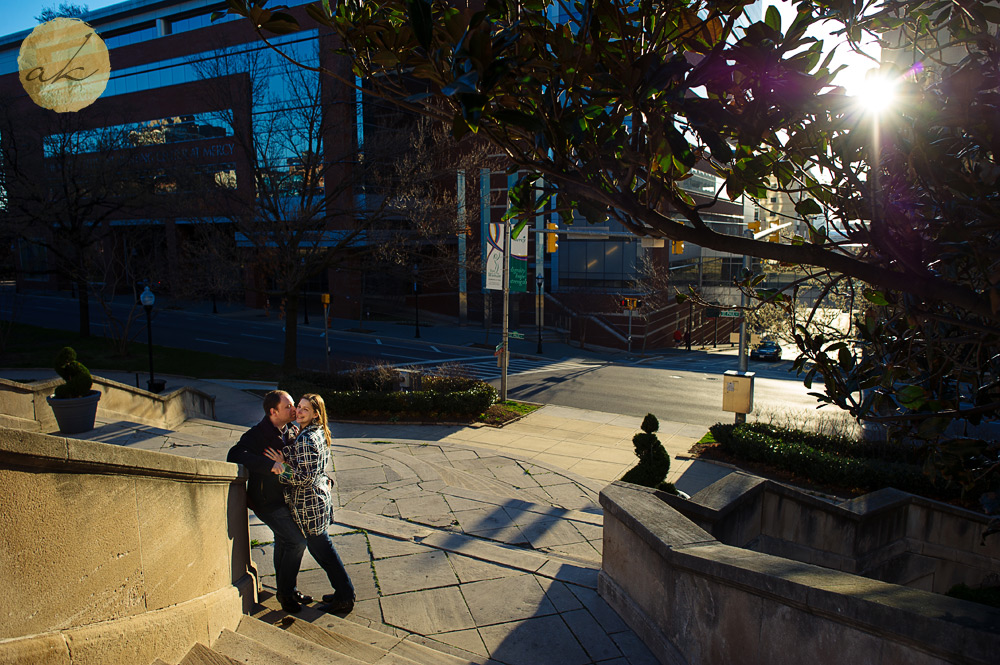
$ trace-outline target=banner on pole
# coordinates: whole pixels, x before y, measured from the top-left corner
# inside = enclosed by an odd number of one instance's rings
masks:
[[[509,292],[527,292],[527,284],[528,234],[527,225],[522,225],[519,232],[515,237],[513,227],[511,232],[510,277]]]
[[[500,223],[488,223],[487,228],[488,232],[486,245],[485,286],[486,290],[503,290],[504,224]]]

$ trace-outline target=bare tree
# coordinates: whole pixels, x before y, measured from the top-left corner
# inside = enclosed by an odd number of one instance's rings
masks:
[[[126,126],[99,112],[56,114],[42,110],[23,99],[5,99],[0,114],[0,168],[4,175],[6,191],[6,214],[2,216],[3,232],[20,243],[44,252],[47,258],[43,271],[54,274],[72,285],[79,303],[79,334],[84,337],[90,334],[90,299],[93,281],[100,271],[96,258],[102,245],[111,235],[110,220],[138,211],[150,198],[149,178],[132,158],[130,138]]]

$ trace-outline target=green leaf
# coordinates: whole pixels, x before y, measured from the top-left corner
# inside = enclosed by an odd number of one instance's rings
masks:
[[[901,388],[896,391],[896,397],[902,405],[910,409],[919,409],[926,401],[926,390],[920,386],[913,385],[909,385]]]
[[[812,199],[805,199],[794,204],[796,212],[802,215],[813,215],[822,213],[822,208]]]
[[[885,306],[889,304],[883,293],[869,288],[863,289],[863,296],[865,299],[873,304],[881,306]]]
[[[780,13],[776,6],[772,4],[767,9],[765,15],[765,24],[769,27],[776,31],[780,31],[781,27],[781,18]]]
[[[407,0],[407,5],[410,23],[418,42],[425,50],[429,50],[433,34],[433,29],[431,5],[427,0]]]

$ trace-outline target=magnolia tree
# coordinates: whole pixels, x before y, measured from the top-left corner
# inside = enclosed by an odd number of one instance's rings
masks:
[[[588,2],[489,0],[479,9],[423,0],[351,0],[307,6],[309,18],[340,35],[340,51],[376,94],[447,124],[458,141],[472,134],[486,139],[524,174],[511,194],[516,213],[527,219],[539,205],[556,204],[569,223],[574,208],[591,223],[613,217],[635,234],[690,242],[706,248],[810,267],[819,288],[840,289],[849,279],[863,306],[851,339],[797,330],[798,366],[821,401],[849,410],[855,417],[888,425],[897,436],[924,439],[939,471],[973,487],[997,469],[997,445],[965,433],[963,426],[994,419],[1000,406],[998,336],[1000,317],[1000,245],[997,153],[1000,142],[998,11],[973,0],[921,4],[902,1],[802,0],[790,25],[782,26],[778,11],[770,6],[761,22],[749,20],[742,0],[593,0]],[[696,164],[711,166],[724,182],[715,198],[766,197],[775,189],[789,193],[806,221],[808,232],[784,244],[719,233],[703,217],[711,202],[696,202],[681,186]],[[906,46],[902,68],[881,67],[897,83],[899,103],[880,114],[868,112],[834,82],[831,58],[808,30],[823,21],[832,22],[850,49],[867,35]],[[268,7],[265,0],[229,0],[230,10],[250,18],[263,35],[298,30],[298,21],[282,7]],[[756,293],[770,302],[786,302],[787,293]]]

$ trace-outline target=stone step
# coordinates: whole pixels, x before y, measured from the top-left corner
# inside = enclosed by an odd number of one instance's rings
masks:
[[[289,633],[310,641],[326,648],[349,656],[365,663],[376,663],[387,653],[386,649],[367,642],[356,640],[343,634],[330,631],[304,620],[288,617],[277,626]]]
[[[366,662],[376,661],[363,661],[340,652],[332,650],[315,642],[292,633],[250,616],[244,616],[237,629],[237,634],[260,643],[293,659],[303,665],[326,665],[333,662],[343,665],[362,665]]]
[[[216,651],[246,665],[304,665],[292,657],[255,640],[236,633],[228,629],[224,629],[212,648]],[[334,659],[327,662],[336,662]]]
[[[404,660],[377,661],[379,665],[383,665],[389,662],[410,662],[422,665],[493,665],[495,661],[481,658],[472,654],[465,657],[446,652],[417,642],[420,636],[395,637],[383,632],[362,626],[349,620],[332,615],[328,615],[312,624],[331,633],[349,637],[354,640],[384,649],[392,656]],[[461,649],[453,649],[458,653]]]
[[[177,665],[238,665],[239,661],[233,659],[215,650],[208,647],[201,643],[195,643],[181,661]],[[158,659],[152,665],[158,665],[164,661]]]

